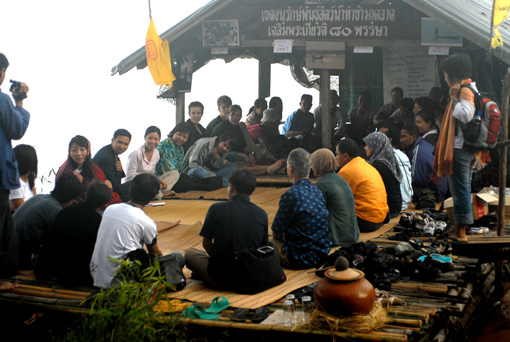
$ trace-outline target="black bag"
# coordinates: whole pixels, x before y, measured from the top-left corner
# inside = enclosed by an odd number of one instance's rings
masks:
[[[260,292],[283,283],[287,278],[281,267],[280,262],[279,255],[274,246],[270,244],[256,249],[252,249],[248,248],[239,250],[236,247],[236,242],[239,237],[237,230],[237,218],[232,201],[229,202],[233,224],[233,232],[232,236],[234,249],[234,254],[236,259],[234,271],[236,280],[235,283],[235,291],[242,294],[252,294]]]
[[[166,282],[174,286],[176,291],[182,290],[186,285],[186,279],[182,270],[182,266],[178,262],[174,254],[170,254],[165,256],[159,256],[158,259],[160,265],[161,273],[166,275]],[[124,258],[133,261],[138,261],[139,263],[140,274],[148,267],[153,264],[155,255],[151,253],[147,253],[144,249],[138,249],[128,253]],[[134,281],[141,281],[135,275]],[[124,278],[129,274],[123,274]],[[121,278],[121,274],[117,277]],[[130,275],[134,277],[134,274]]]
[[[236,292],[243,294],[252,294],[260,292],[283,283],[287,278],[280,265],[279,254],[271,244],[257,249],[243,249],[236,253]]]
[[[162,256],[158,257],[159,263],[166,276],[166,282],[174,286],[176,291],[182,290],[186,285],[186,278],[183,273],[182,268],[174,254],[168,254],[170,255]]]

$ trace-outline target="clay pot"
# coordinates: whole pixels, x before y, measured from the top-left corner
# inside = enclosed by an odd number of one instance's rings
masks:
[[[334,316],[343,316],[353,314],[368,314],[371,310],[375,301],[375,289],[369,281],[365,279],[362,271],[348,267],[349,263],[344,257],[339,257],[334,268],[328,269],[325,273],[325,277],[316,284],[314,288],[314,300],[326,312]]]

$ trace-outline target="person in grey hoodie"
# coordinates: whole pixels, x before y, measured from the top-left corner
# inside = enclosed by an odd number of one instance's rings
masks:
[[[230,147],[236,138],[231,133],[227,132],[222,135],[217,137],[203,138],[196,141],[189,149],[184,156],[183,173],[191,177],[198,178],[207,178],[221,176],[223,180],[223,186],[228,186],[228,179],[235,166],[234,164],[228,163],[225,159],[226,154],[230,151]]]

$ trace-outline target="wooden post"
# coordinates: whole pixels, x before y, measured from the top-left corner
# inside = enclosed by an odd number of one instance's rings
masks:
[[[499,150],[500,157],[499,174],[499,196],[498,219],[498,236],[504,236],[505,206],[505,194],[507,170],[507,145],[503,144]],[[504,80],[501,103],[501,120],[500,141],[504,141],[508,140],[508,112],[510,93],[510,73],[507,73]]]
[[[330,111],[331,107],[330,102],[330,73],[328,69],[321,69],[320,86],[320,105],[322,105],[322,132],[321,130],[322,138],[322,147],[327,148],[331,148],[331,118]]]
[[[269,62],[265,62],[259,61],[259,65],[258,86],[258,98],[265,98],[270,96],[271,90],[270,84],[271,82],[271,63]]]
[[[178,92],[176,102],[176,124],[180,123],[185,122],[185,93],[183,92]]]
[[[504,236],[505,214],[505,197],[507,168],[507,144],[502,144],[499,149],[500,160],[499,169],[499,194],[498,217],[498,236]],[[504,141],[508,140],[508,111],[510,95],[510,72],[508,72],[504,79],[501,102],[501,119],[500,140]],[[503,261],[498,261],[495,265],[495,279],[496,293],[502,295],[504,286],[503,283]]]

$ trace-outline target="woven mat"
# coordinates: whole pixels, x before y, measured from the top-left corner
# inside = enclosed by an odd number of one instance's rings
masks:
[[[398,222],[398,220],[395,222],[391,222],[396,219],[394,219],[388,223],[383,225],[382,227],[377,230],[373,232],[367,233],[360,233],[359,242],[366,242],[374,239],[391,230]],[[398,219],[400,218],[399,216]]]
[[[295,290],[318,281],[321,279],[313,273],[314,269],[296,271],[284,269],[287,279],[284,283],[280,285],[254,295],[244,295],[229,291],[219,291],[208,288],[202,281],[188,279],[188,283],[185,289],[168,295],[171,298],[184,299],[200,303],[209,303],[215,298],[219,296],[225,296],[228,300],[231,307],[255,309],[275,302],[282,298],[289,293]]]
[[[303,270],[284,270],[287,277],[286,281],[280,285],[260,293],[252,295],[244,295],[229,291],[219,291],[208,288],[203,282],[191,279],[189,270],[185,269],[184,273],[188,280],[186,288],[178,292],[170,294],[168,297],[188,300],[193,302],[204,303],[209,303],[215,298],[219,296],[225,296],[232,307],[255,309],[275,302],[282,298],[289,293],[295,290],[316,282],[322,279],[314,274],[313,269]],[[202,222],[197,222],[193,225],[178,225],[162,233],[158,237],[158,244],[163,254],[179,251],[183,253],[191,247],[201,249],[201,244],[202,238],[198,235],[202,226]],[[398,222],[398,218],[382,226],[379,230],[369,233],[361,233],[359,241],[365,242],[375,238],[388,231]]]
[[[189,249],[201,243],[202,238],[199,234],[203,224],[199,221],[192,225],[188,225],[180,224],[170,229],[158,234],[158,245],[163,255],[178,251],[184,254]]]
[[[290,187],[257,187],[253,193],[250,197],[252,202],[258,204],[276,201],[277,206],[281,195],[283,195]],[[185,193],[179,193],[175,196],[166,197],[165,199],[173,200],[178,199],[192,199],[221,200],[229,200],[226,188],[222,188],[212,191],[189,191]]]

